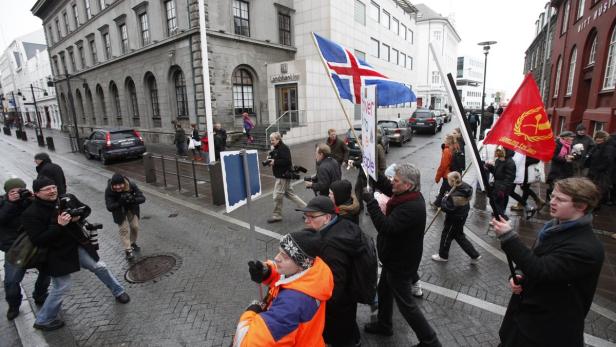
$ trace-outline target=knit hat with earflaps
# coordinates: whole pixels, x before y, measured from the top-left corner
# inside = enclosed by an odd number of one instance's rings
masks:
[[[316,233],[308,230],[303,230],[296,232],[290,233],[283,236],[280,241],[280,248],[290,257],[291,257],[296,264],[304,269],[310,268],[314,263],[315,259],[320,252],[321,244],[320,236]]]

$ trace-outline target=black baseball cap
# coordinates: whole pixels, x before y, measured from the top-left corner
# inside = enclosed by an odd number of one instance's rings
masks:
[[[321,212],[329,214],[336,214],[336,210],[334,204],[329,197],[323,196],[317,196],[312,199],[308,202],[307,206],[303,208],[296,209],[296,211],[307,212]]]

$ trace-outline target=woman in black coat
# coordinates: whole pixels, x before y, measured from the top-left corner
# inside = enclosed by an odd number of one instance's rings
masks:
[[[601,203],[603,204],[609,200],[609,193],[612,183],[611,178],[614,167],[614,148],[608,143],[609,137],[608,133],[601,131],[596,131],[594,139],[596,145],[592,147],[588,154],[589,166],[589,177],[598,187],[601,193]]]
[[[495,201],[499,214],[505,215],[509,195],[514,186],[514,182],[516,174],[516,167],[514,162],[511,157],[507,157],[504,148],[499,146],[495,152],[495,160],[494,164],[486,164],[486,167],[494,177],[494,193]]]

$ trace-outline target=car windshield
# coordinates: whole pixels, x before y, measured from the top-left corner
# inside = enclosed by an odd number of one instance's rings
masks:
[[[130,139],[134,138],[137,136],[131,131],[124,131],[122,132],[112,132],[111,135],[111,140],[115,140]]]
[[[382,122],[380,120],[378,124],[383,126],[385,128],[397,128],[398,126],[397,122],[391,121],[386,121]]]
[[[431,112],[418,112],[420,111],[416,112],[413,115],[414,118],[432,118],[432,116]]]

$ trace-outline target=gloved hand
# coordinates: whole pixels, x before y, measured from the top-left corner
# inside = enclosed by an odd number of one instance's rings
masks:
[[[364,187],[362,191],[362,200],[367,203],[373,200],[374,200],[374,192],[370,189],[368,187]]]
[[[245,311],[252,311],[258,314],[264,311],[263,307],[263,303],[257,300],[254,300],[246,309]]]
[[[257,283],[261,283],[270,276],[271,272],[269,266],[260,261],[257,260],[253,261],[249,261],[248,263],[251,280]]]

